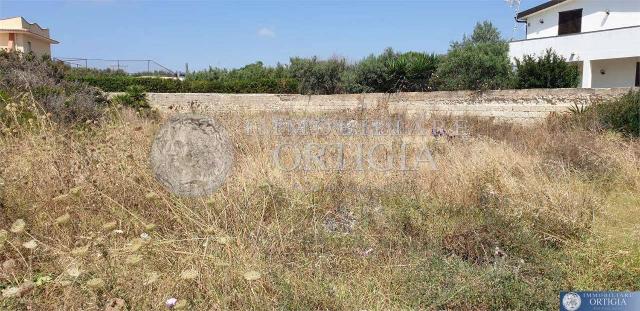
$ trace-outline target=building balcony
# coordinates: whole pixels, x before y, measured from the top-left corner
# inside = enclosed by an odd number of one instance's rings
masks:
[[[539,55],[547,49],[551,48],[558,54],[563,56],[569,61],[579,61],[635,57],[640,56],[640,25],[628,27],[580,33],[550,37],[529,39],[510,42],[510,57],[520,59],[525,55],[535,54]]]

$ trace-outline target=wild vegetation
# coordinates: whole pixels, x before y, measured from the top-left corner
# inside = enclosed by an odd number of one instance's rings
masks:
[[[83,309],[118,310],[162,309],[171,297],[176,309],[210,310],[245,309],[479,309],[557,309],[559,290],[635,290],[640,288],[640,222],[640,145],[632,130],[611,121],[607,113],[637,121],[638,92],[567,115],[550,116],[544,124],[524,126],[465,117],[467,136],[338,136],[334,135],[294,136],[246,133],[245,122],[268,124],[272,118],[299,118],[307,115],[221,114],[214,116],[227,127],[237,152],[233,171],[223,187],[207,198],[179,198],[166,191],[154,178],[148,166],[149,149],[161,120],[146,117],[127,106],[94,100],[88,115],[83,101],[64,91],[68,85],[46,61],[18,65],[2,61],[2,77],[18,77],[23,86],[2,81],[0,111],[0,285],[0,310]],[[273,149],[280,143],[332,143],[343,141],[369,146],[381,142],[394,146],[412,141],[429,147],[437,168],[422,167],[417,171],[284,171],[273,165]],[[376,110],[312,116],[353,120],[393,118],[416,123],[415,116],[389,113],[382,105]],[[38,96],[31,81],[49,81],[42,90],[60,90],[55,96]],[[136,90],[130,90],[129,98],[118,100],[140,102]]]
[[[206,70],[187,74],[184,81],[172,79],[129,76],[121,71],[105,70],[69,69],[68,79],[82,81],[107,91],[124,91],[129,85],[140,85],[150,92],[191,92],[331,94],[350,93],[453,90],[473,90],[527,88],[564,88],[577,86],[577,67],[551,51],[539,58],[528,56],[518,61],[515,71],[508,56],[508,43],[490,22],[478,23],[471,35],[452,43],[447,55],[439,55],[420,52],[397,52],[390,48],[377,55],[373,54],[356,62],[350,62],[340,56],[327,59],[292,57],[289,63],[270,67],[258,62],[236,69],[210,68]]]
[[[577,66],[567,63],[565,59],[555,53],[552,49],[548,49],[545,54],[536,58],[529,55],[525,56],[522,60],[516,59],[516,74],[515,81],[516,87],[521,89],[536,88],[569,88],[578,86],[580,75]]]

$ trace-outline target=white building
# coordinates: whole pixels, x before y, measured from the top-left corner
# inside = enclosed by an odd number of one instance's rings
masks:
[[[526,23],[527,34],[524,40],[510,42],[510,58],[520,58],[528,54],[541,55],[546,49],[551,48],[571,62],[578,62],[581,70],[583,88],[625,87],[640,86],[640,0],[552,0],[520,13],[515,17],[518,22]]]

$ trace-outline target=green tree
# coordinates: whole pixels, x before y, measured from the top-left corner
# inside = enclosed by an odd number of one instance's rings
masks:
[[[453,42],[447,56],[438,68],[434,82],[436,87],[447,90],[476,90],[509,88],[512,84],[513,76],[511,64],[508,55],[509,48],[507,42],[501,38],[499,31],[489,22],[485,22],[477,24],[471,37],[464,36],[462,42]]]

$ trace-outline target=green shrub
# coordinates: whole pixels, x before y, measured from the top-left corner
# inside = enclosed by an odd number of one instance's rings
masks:
[[[586,113],[592,115],[604,128],[620,132],[626,135],[640,137],[640,90],[635,90],[628,93],[620,98],[597,104],[591,106],[586,109]]]
[[[289,68],[292,76],[298,81],[298,91],[302,94],[333,94],[342,93],[341,77],[346,69],[347,65],[345,59],[335,58],[327,60],[318,60],[316,56],[308,59],[296,57],[290,59],[291,64]]]
[[[101,89],[106,92],[121,92],[126,91],[128,87],[136,85],[141,86],[148,92],[161,93],[279,93],[288,94],[297,92],[297,84],[295,80],[290,78],[282,78],[268,77],[252,79],[229,78],[213,80],[208,80],[193,78],[188,78],[183,81],[172,78],[148,77],[141,77],[113,75],[111,76],[100,76],[70,77],[69,79],[75,81],[83,82]]]
[[[516,76],[516,87],[520,89],[535,88],[572,88],[578,86],[580,74],[577,65],[568,63],[562,56],[555,53],[552,49],[548,49],[545,54],[537,58],[531,55],[525,55],[522,60],[515,59],[517,69]]]
[[[501,38],[497,29],[489,22],[485,22],[476,25],[473,35],[469,38],[465,36],[462,42],[454,42],[445,58],[438,68],[434,85],[443,90],[476,90],[509,88],[512,83],[512,73],[511,66],[508,56],[509,47],[507,42]]]
[[[151,108],[148,102],[144,87],[137,85],[128,86],[126,91],[124,94],[120,94],[113,97],[112,101],[117,104],[134,109],[138,111],[146,110]]]
[[[416,91],[425,91],[430,90],[429,85],[430,80],[440,61],[440,57],[434,54],[429,54],[417,52],[398,53],[394,52],[391,48],[387,48],[380,56],[371,55],[347,69],[342,76],[343,89],[348,93],[379,92]]]

